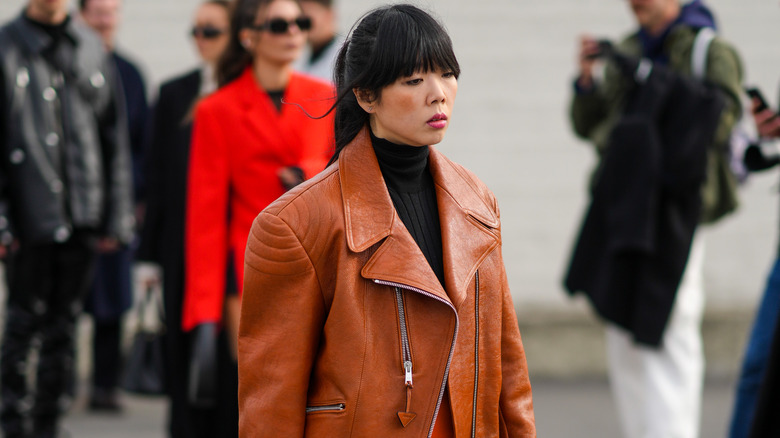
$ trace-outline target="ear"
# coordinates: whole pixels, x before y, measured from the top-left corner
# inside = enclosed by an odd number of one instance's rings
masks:
[[[245,29],[240,30],[238,34],[240,44],[244,47],[245,50],[250,51],[254,48],[254,41],[253,34],[252,30],[248,28],[243,28]]]
[[[375,99],[373,99],[369,91],[357,88],[353,88],[353,93],[355,96],[358,103],[365,112],[372,114],[374,110]]]

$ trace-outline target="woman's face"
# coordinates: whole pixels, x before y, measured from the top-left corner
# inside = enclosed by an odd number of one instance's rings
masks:
[[[264,28],[260,30],[246,30],[250,33],[248,49],[256,61],[263,61],[278,65],[288,65],[293,63],[301,53],[307,38],[307,33],[299,28],[295,21],[303,16],[301,9],[297,3],[291,0],[275,0],[260,10],[254,24]],[[269,23],[280,20],[287,23],[286,30],[282,33],[273,32]]]
[[[205,63],[213,65],[217,62],[222,53],[226,47],[229,40],[229,19],[228,12],[224,7],[214,4],[207,3],[200,6],[197,11],[195,16],[195,20],[192,32],[200,57]]]
[[[441,142],[448,126],[458,86],[457,80],[453,72],[437,69],[425,73],[419,72],[407,77],[401,77],[381,90],[381,95],[373,101],[369,102],[359,98],[362,108],[371,114],[370,121],[373,134],[394,143],[415,146],[433,145]]]

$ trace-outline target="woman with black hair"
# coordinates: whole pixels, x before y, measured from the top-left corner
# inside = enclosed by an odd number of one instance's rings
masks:
[[[346,40],[336,64],[338,94],[335,109],[336,152],[326,170],[282,196],[255,218],[246,250],[244,288],[239,336],[239,428],[241,437],[467,437],[536,437],[532,398],[524,352],[501,253],[501,231],[496,198],[473,174],[449,160],[430,145],[440,143],[449,124],[460,71],[448,34],[434,18],[414,6],[399,4],[376,9],[362,18]]]

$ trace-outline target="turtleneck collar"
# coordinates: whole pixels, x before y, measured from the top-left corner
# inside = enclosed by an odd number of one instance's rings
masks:
[[[376,137],[371,131],[371,140],[382,174],[389,189],[402,193],[414,193],[422,191],[427,183],[431,178],[428,167],[429,146],[413,146],[402,144],[396,144],[384,139]]]
[[[29,23],[42,30],[48,34],[52,39],[54,43],[59,42],[60,39],[68,36],[66,31],[71,19],[69,14],[61,23],[55,24],[44,23],[36,20],[30,17],[26,14],[23,14],[24,19]]]

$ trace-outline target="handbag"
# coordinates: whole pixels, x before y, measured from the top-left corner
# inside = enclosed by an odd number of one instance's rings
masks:
[[[161,302],[161,288],[150,287],[146,289],[137,309],[137,327],[129,354],[125,363],[124,374],[121,387],[128,392],[143,395],[165,395],[164,364],[165,340],[165,329],[163,309]]]

